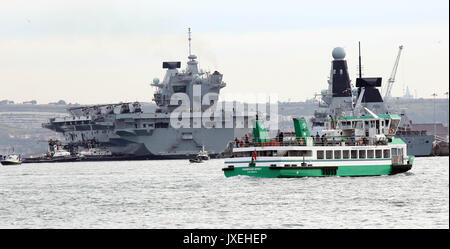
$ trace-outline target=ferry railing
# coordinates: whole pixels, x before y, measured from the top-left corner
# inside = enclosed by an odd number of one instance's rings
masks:
[[[386,145],[388,141],[376,141],[372,139],[360,139],[356,140],[352,139],[334,140],[330,139],[314,138],[312,140],[314,146],[365,146],[382,145]],[[233,141],[232,146],[233,148],[254,147],[279,146],[306,146],[306,140],[298,139],[298,138],[286,141],[279,142],[281,141],[275,138],[265,142],[257,141],[251,140],[253,141],[242,141],[244,140]]]

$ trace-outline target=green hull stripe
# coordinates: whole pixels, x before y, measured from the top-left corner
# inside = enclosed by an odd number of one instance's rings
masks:
[[[232,170],[223,170],[226,177],[241,175],[245,175],[254,177],[273,178],[309,177],[338,176],[364,176],[387,175],[391,173],[392,169],[391,165],[361,165],[359,166],[350,166],[328,167],[329,168],[337,168],[337,170],[325,170],[321,168],[328,168],[326,167],[316,168],[311,166],[310,169],[290,169],[283,167],[279,169],[273,169],[269,167],[263,167],[265,166],[257,167],[236,167]]]

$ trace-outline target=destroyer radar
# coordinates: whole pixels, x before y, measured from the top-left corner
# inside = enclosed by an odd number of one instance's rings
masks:
[[[158,79],[157,77],[153,79],[153,83],[156,84],[160,83],[159,82],[159,77]]]
[[[344,59],[346,54],[344,49],[341,47],[337,47],[333,49],[332,54],[333,58],[337,60],[341,60]]]

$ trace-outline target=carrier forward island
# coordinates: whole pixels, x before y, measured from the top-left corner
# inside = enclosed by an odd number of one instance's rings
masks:
[[[111,159],[154,159],[177,158],[189,158],[196,154],[203,148],[207,150],[211,156],[217,155],[226,149],[230,141],[237,137],[241,137],[249,131],[248,124],[252,124],[254,118],[249,120],[249,116],[244,113],[222,111],[219,118],[212,118],[206,121],[195,118],[193,114],[194,102],[196,98],[201,100],[208,99],[207,103],[203,101],[199,109],[202,113],[218,104],[218,97],[220,90],[226,86],[222,74],[217,71],[212,73],[199,70],[197,58],[190,50],[186,70],[179,70],[182,62],[163,62],[162,67],[167,70],[162,82],[156,77],[151,85],[157,88],[153,99],[157,106],[156,112],[145,113],[140,102],[85,106],[67,109],[71,116],[60,118],[53,118],[42,126],[63,134],[72,154],[89,149],[95,148],[108,152],[104,158]],[[171,124],[171,113],[185,103],[178,101],[174,102],[172,96],[182,94],[188,98],[190,104],[186,108],[189,118],[187,127],[174,128]],[[226,117],[230,118],[233,125],[225,124]],[[189,49],[191,39],[189,29]],[[199,94],[195,95],[196,90]]]

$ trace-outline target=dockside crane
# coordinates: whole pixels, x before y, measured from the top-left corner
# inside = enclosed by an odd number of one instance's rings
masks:
[[[395,77],[397,70],[401,53],[402,49],[403,49],[403,45],[401,45],[400,44],[398,53],[392,72],[390,78],[388,79],[388,83],[384,97],[384,98],[388,98],[390,97],[393,84],[395,81]]]

